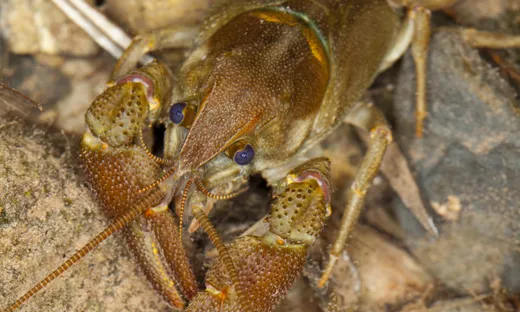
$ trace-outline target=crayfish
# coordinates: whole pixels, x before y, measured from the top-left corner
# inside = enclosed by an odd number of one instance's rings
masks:
[[[290,0],[286,1],[224,1],[202,27],[171,27],[136,37],[118,61],[106,90],[92,103],[85,117],[88,126],[82,138],[80,156],[88,182],[112,224],[6,310],[11,312],[54,279],[114,232],[122,231],[143,272],[154,287],[175,309],[191,311],[273,311],[303,268],[307,249],[318,237],[330,212],[329,164],[327,159],[310,157],[308,151],[345,121],[370,133],[370,145],[350,189],[339,235],[329,254],[329,262],[319,283],[319,288],[325,285],[362,209],[366,193],[380,165],[386,149],[392,140],[391,129],[382,114],[375,106],[359,101],[376,76],[396,61],[411,43],[417,72],[417,136],[421,136],[426,113],[425,72],[427,46],[430,33],[429,10],[451,5],[454,0],[420,1],[355,0],[341,1],[325,0],[319,1]],[[261,236],[242,236],[225,245],[207,215],[216,201],[230,199],[243,192],[251,174],[261,174],[273,188],[276,196],[266,219],[268,230]],[[202,227],[220,254],[205,278],[205,290],[200,292],[182,242],[188,220],[190,233]],[[136,65],[143,55],[160,49],[190,47],[192,51],[176,73],[157,60],[137,69]],[[156,156],[147,145],[142,131],[156,123],[166,127],[163,150]],[[489,34],[470,30],[461,30],[467,40],[478,47],[486,40],[493,47],[509,46],[512,38],[497,39]],[[416,211],[417,218],[425,228],[435,234],[436,229],[425,211]],[[408,8],[404,23],[400,22],[395,7]],[[170,210],[172,201],[175,205],[175,213]]]

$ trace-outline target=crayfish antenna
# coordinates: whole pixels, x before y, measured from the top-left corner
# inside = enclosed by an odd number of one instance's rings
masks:
[[[242,308],[246,311],[250,311],[249,303],[245,298],[236,268],[227,249],[224,245],[220,236],[206,214],[201,207],[195,205],[192,209],[192,213],[199,224],[208,235],[218,252],[235,287]],[[199,191],[200,191],[207,197],[218,200],[225,200],[233,198],[244,192],[248,189],[247,187],[238,191],[225,195],[220,195],[214,194],[205,188],[201,180],[191,178],[193,179],[188,180],[182,194],[180,213],[180,221],[179,232],[182,237],[183,217],[187,198],[191,187],[194,181]]]
[[[137,191],[138,194],[142,194],[147,192],[155,188],[156,188],[163,182],[167,179],[175,172],[176,168],[172,168],[164,174],[158,179],[152,183],[145,187]]]
[[[76,263],[106,239],[129,223],[131,222],[149,208],[155,205],[164,198],[164,194],[160,189],[155,189],[143,198],[134,206],[121,216],[116,219],[104,230],[77,251],[56,269],[44,278],[2,312],[12,312],[14,311],[38,292]]]

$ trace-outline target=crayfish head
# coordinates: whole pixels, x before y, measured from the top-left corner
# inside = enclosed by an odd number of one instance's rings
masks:
[[[238,164],[244,166],[253,164],[255,136],[256,131],[263,122],[263,111],[254,105],[255,101],[248,82],[237,82],[231,83],[225,79],[216,79],[212,84],[208,92],[198,107],[196,115],[185,140],[179,155],[179,165],[181,170],[192,170],[200,167],[221,154],[225,154]],[[246,147],[249,144],[248,150],[253,154],[240,160],[234,158],[234,153]]]
[[[203,176],[204,184],[212,190],[219,185],[227,191],[234,191],[254,169],[260,155],[256,146],[256,141],[258,130],[264,122],[263,111],[253,105],[256,101],[250,88],[251,81],[231,82],[230,78],[214,77],[202,89],[207,91],[201,93],[200,100],[189,100],[173,104],[170,110],[170,119],[173,124],[168,126],[165,145],[166,150],[179,151],[172,157],[178,166],[176,175],[183,176],[187,174]],[[221,184],[233,183],[233,187],[226,187]],[[182,131],[185,135],[174,135]],[[177,144],[176,148],[170,147]]]

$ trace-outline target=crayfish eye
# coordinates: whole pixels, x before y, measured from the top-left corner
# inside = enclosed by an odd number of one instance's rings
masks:
[[[242,140],[235,143],[227,150],[226,154],[237,164],[243,166],[249,164],[253,160],[254,156],[254,149],[251,144],[248,143]]]
[[[195,115],[195,109],[194,105],[189,104],[185,102],[178,102],[173,105],[170,109],[169,114],[170,119],[174,124],[182,126],[189,128],[193,122]]]

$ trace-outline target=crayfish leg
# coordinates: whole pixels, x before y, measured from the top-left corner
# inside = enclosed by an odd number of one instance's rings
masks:
[[[412,25],[414,34],[411,43],[411,48],[416,70],[416,137],[419,138],[423,137],[424,120],[427,116],[427,98],[426,94],[427,74],[427,64],[428,50],[431,34],[431,15],[430,11],[439,10],[451,7],[457,0],[388,0],[391,5],[397,7],[408,7],[408,16],[405,24]],[[485,31],[481,31],[471,28],[458,27],[454,30],[460,33],[463,40],[468,44],[474,48],[504,49],[509,48],[520,48],[520,36]],[[389,58],[383,62],[381,71],[387,68],[396,60],[398,54],[404,54],[403,45],[397,41],[396,47],[391,50],[388,54]]]
[[[400,31],[394,40],[394,44],[386,54],[378,71],[380,72],[384,71],[393,65],[400,57],[404,55],[408,47],[411,46],[416,70],[416,137],[421,138],[423,134],[423,122],[427,115],[426,84],[427,71],[426,68],[429,44],[431,33],[430,11],[421,6],[417,6],[409,9]],[[395,4],[399,6],[404,4]]]
[[[370,139],[371,143],[352,184],[348,192],[347,199],[347,204],[340,225],[340,229],[335,242],[329,253],[329,261],[318,283],[318,287],[324,287],[332,272],[335,264],[342,252],[348,238],[352,232],[362,210],[366,194],[380,166],[387,147],[392,140],[391,130],[383,115],[378,109],[370,105],[361,108],[364,113],[356,114],[357,120],[348,120],[356,125],[366,130],[370,133]]]
[[[149,33],[140,35],[135,37],[129,47],[123,52],[112,72],[110,81],[113,81],[123,75],[128,73],[136,67],[139,61],[146,53],[162,49],[175,48],[191,48],[194,39],[198,33],[198,28],[193,26],[179,26],[177,27],[170,27],[153,31]]]
[[[191,300],[196,294],[198,290],[196,281],[185,251],[179,231],[178,222],[171,211],[165,206],[160,211],[156,210],[152,213],[145,216],[151,222],[151,226],[153,230],[158,243],[161,248],[162,254],[180,287],[185,298]]]
[[[423,124],[427,114],[426,84],[427,70],[426,66],[427,64],[428,49],[431,35],[431,15],[430,11],[421,7],[417,7],[413,12],[415,15],[415,31],[412,43],[412,55],[415,63],[416,75],[416,137],[421,138],[423,135]]]

